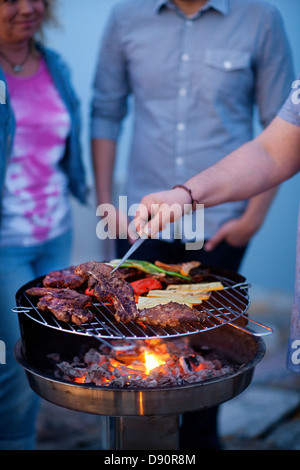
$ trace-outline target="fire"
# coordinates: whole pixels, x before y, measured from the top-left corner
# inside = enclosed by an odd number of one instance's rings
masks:
[[[145,350],[144,357],[145,365],[147,374],[149,374],[151,370],[165,363],[165,361],[157,356],[153,354],[146,351]]]
[[[82,377],[78,377],[74,379],[74,382],[79,383],[84,383],[85,381],[86,374],[85,373]]]
[[[131,350],[115,354],[115,352],[102,354],[96,349],[90,349],[82,359],[78,367],[65,362],[58,365],[59,370],[62,378],[73,381],[78,384],[93,383],[99,386],[106,386],[114,388],[124,388],[134,386],[151,387],[190,383],[221,375],[231,370],[231,366],[224,365],[214,352],[203,354],[194,351],[191,347],[181,343],[164,343],[154,342],[150,345],[144,345]],[[87,365],[82,368],[82,361]]]

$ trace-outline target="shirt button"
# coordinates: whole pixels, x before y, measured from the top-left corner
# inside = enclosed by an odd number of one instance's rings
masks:
[[[175,161],[177,163],[175,164],[179,166],[183,165],[184,161],[183,157],[177,157]]]
[[[190,58],[188,53],[184,53],[184,55],[183,53],[181,57],[182,61],[183,61],[187,62],[189,59]]]
[[[185,88],[181,88],[179,91],[179,95],[183,97],[186,96],[187,90]]]
[[[232,68],[232,64],[231,61],[227,60],[226,59],[223,63],[224,68],[228,70],[229,70]]]
[[[180,131],[184,131],[185,129],[185,124],[183,123],[178,123],[177,126],[177,130]]]

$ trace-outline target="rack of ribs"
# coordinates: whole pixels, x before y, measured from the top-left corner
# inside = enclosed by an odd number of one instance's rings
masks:
[[[114,315],[117,321],[122,322],[134,321],[138,314],[135,302],[133,287],[124,279],[120,273],[116,271],[112,274],[111,273],[113,268],[105,263],[93,262],[89,262],[78,265],[74,273],[86,279],[88,282],[88,288],[93,290],[93,295],[97,300],[102,301],[109,299],[113,304],[115,311]]]

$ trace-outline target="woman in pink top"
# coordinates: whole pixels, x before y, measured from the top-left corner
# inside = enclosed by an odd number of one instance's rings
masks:
[[[35,424],[38,407],[38,398],[30,389],[24,373],[14,360],[13,347],[20,336],[17,315],[10,311],[15,305],[15,294],[22,285],[53,270],[69,266],[72,237],[72,218],[69,197],[69,191],[83,203],[87,199],[83,165],[81,159],[79,136],[80,123],[78,102],[70,83],[68,69],[59,56],[36,41],[35,35],[40,34],[43,23],[52,19],[53,2],[41,0],[0,1],[0,79],[6,93],[0,104],[0,294],[1,302],[0,325],[0,340],[6,344],[6,364],[0,364],[0,450],[32,449],[35,445]]]

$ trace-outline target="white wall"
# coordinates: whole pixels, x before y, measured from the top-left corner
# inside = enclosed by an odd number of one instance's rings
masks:
[[[89,112],[92,84],[98,48],[101,35],[109,10],[116,0],[59,0],[59,15],[62,25],[61,30],[51,30],[48,34],[48,44],[60,52],[72,69],[74,85],[82,103],[83,129],[83,144],[89,179],[92,185],[92,177],[88,137]],[[299,202],[300,174],[282,185],[270,211],[263,227],[254,238],[244,261],[242,271],[253,285],[292,291],[294,282],[296,231],[298,206]],[[83,208],[74,203],[75,231],[74,263],[84,262],[90,260],[98,260],[109,259],[113,254],[107,244],[99,241],[96,236],[96,225],[98,220],[95,213],[93,201],[88,208]],[[285,22],[294,55],[296,72],[300,74],[300,39],[299,34],[300,0],[271,0],[280,10]],[[123,137],[119,146],[119,158],[120,162],[117,168],[117,178],[122,178],[124,174],[130,125],[130,120],[125,123]]]

